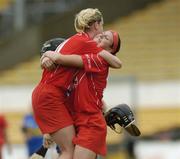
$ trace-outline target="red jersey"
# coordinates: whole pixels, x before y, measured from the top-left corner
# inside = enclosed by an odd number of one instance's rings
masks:
[[[6,130],[7,124],[5,119],[1,114],[0,117],[0,145],[4,144],[5,136],[4,137],[5,133],[4,135],[5,132],[5,128]]]
[[[68,55],[69,54],[77,54],[81,55],[86,54],[96,54],[102,50],[101,48],[98,48],[96,42],[90,39],[88,35],[84,33],[78,33],[68,39],[59,46],[58,47],[56,51],[57,52]],[[67,90],[74,76],[74,75],[79,69],[67,67],[59,65],[58,65],[56,69],[52,71],[50,71],[44,70],[42,80],[41,78],[41,83],[44,83],[51,84],[59,88],[62,88],[63,90]]]
[[[107,128],[106,123],[104,117],[102,113],[102,100],[104,88],[106,87],[106,81],[108,74],[108,64],[97,54],[85,54],[87,55],[82,55],[82,59],[84,64],[84,70],[80,72],[81,73],[77,75],[77,77],[75,81],[74,107],[74,112],[76,113],[73,113],[74,125],[75,126],[77,135],[73,138],[73,143],[77,145],[80,145],[96,153],[104,156],[106,153],[106,140]]]
[[[74,108],[75,112],[85,112],[92,113],[103,110],[102,109],[102,104],[103,92],[106,86],[109,69],[109,64],[102,58],[97,54],[86,54],[81,56],[84,64],[84,69],[79,75],[78,73],[77,80],[75,85],[74,104]]]

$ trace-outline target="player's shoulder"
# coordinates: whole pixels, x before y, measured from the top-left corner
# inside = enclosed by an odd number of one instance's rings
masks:
[[[94,42],[94,41],[90,39],[88,35],[85,33],[78,33],[73,36],[72,37],[73,40],[77,40],[78,42],[82,43],[86,44],[84,43]]]
[[[72,47],[73,46],[78,46],[78,47],[86,45],[87,38],[83,36],[79,36],[78,34],[73,35],[75,36],[70,37],[67,43],[69,45]]]

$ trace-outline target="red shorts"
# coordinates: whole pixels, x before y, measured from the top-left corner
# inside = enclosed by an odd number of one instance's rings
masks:
[[[32,94],[32,103],[35,119],[42,133],[52,133],[58,130],[71,125],[73,124],[73,122],[72,118],[69,113],[66,106],[67,102],[66,101],[66,97],[64,91],[60,90],[60,89],[53,86],[49,84],[39,84],[34,90]]]
[[[107,129],[105,120],[101,112],[97,112],[99,113],[92,114],[82,113],[78,113],[75,115],[73,115],[74,119],[74,123],[76,130],[77,135],[74,137],[73,142],[76,145],[78,145],[88,149],[94,152],[103,156],[105,156],[107,151],[106,148],[106,139]]]

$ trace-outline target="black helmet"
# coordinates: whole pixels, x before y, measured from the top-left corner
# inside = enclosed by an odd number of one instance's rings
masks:
[[[128,105],[126,104],[120,104],[110,109],[105,115],[105,119],[107,124],[111,129],[115,130],[115,124],[118,124],[131,134],[133,136],[139,136],[141,134],[139,129],[138,129],[136,125],[133,124],[135,120],[134,115],[132,111]]]
[[[63,38],[54,38],[52,39],[51,39],[45,42],[42,47],[40,53],[41,57],[43,54],[44,53],[47,51],[52,50],[50,51],[55,51],[58,46],[63,42],[66,40]]]

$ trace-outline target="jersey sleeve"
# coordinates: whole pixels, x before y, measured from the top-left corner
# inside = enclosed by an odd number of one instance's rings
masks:
[[[102,72],[100,71],[106,70],[109,65],[108,64],[102,57],[97,54],[84,54],[86,55],[81,55],[82,60],[83,62],[84,68],[86,72]]]

